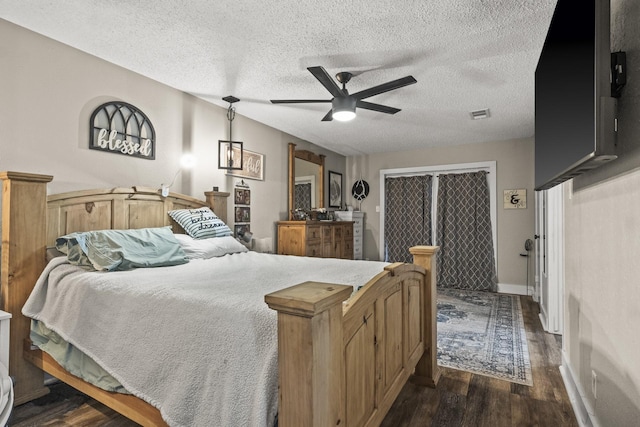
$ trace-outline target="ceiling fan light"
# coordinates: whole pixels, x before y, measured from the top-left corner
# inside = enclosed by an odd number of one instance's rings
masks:
[[[356,114],[355,112],[356,108],[356,99],[349,97],[339,98],[337,97],[332,100],[332,118],[339,121],[349,121],[355,118]]]
[[[354,111],[334,111],[332,114],[333,119],[340,121],[349,121],[355,118],[356,115]]]

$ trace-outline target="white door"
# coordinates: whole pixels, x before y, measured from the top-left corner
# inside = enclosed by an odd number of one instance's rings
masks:
[[[534,295],[540,306],[540,318],[544,329],[548,332],[561,335],[563,326],[564,261],[564,220],[563,185],[558,185],[548,190],[536,193],[537,224],[536,229],[539,237],[536,242],[536,291]]]

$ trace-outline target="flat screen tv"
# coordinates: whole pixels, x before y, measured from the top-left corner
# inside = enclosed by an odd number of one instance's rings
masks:
[[[615,138],[616,99],[611,96],[610,0],[558,0],[535,73],[535,190],[545,190],[587,171],[617,158]]]

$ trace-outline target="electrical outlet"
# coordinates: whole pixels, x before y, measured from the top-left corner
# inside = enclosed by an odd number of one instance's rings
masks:
[[[591,379],[592,391],[594,398],[595,399],[597,399],[597,375],[595,371],[593,369],[592,371],[592,375]]]

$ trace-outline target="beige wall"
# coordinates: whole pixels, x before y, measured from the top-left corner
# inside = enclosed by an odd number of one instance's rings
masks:
[[[577,384],[580,400],[592,415],[593,425],[608,426],[627,426],[638,425],[640,417],[640,223],[640,142],[640,28],[637,23],[640,19],[640,3],[636,0],[612,0],[612,51],[623,50],[627,52],[628,82],[619,101],[619,143],[623,153],[622,157],[608,165],[565,185],[565,277],[564,368]],[[597,374],[597,399],[591,390],[592,372]]]
[[[496,161],[497,177],[497,242],[498,280],[501,284],[526,286],[526,258],[519,255],[524,249],[524,241],[528,238],[533,238],[535,216],[533,191],[534,179],[533,160],[533,139],[522,139],[509,141],[453,146],[401,152],[392,152],[347,158],[347,175],[343,186],[347,192],[346,203],[358,207],[359,203],[350,196],[352,184],[361,177],[370,184],[370,194],[362,203],[362,209],[366,214],[366,228],[364,244],[364,257],[371,259],[379,259],[380,214],[375,211],[380,204],[379,170],[384,169],[403,168],[489,161]],[[502,209],[502,199],[503,189],[527,189],[527,209]],[[533,289],[533,272],[530,270],[530,289]]]
[[[181,155],[188,150],[197,156],[198,164],[193,170],[179,174],[171,190],[202,198],[204,192],[217,185],[221,191],[231,191],[239,179],[226,176],[222,170],[217,169],[217,139],[228,139],[228,124],[226,110],[107,62],[0,19],[0,169],[53,175],[54,179],[48,188],[50,194],[80,189],[140,185],[159,188],[161,183],[169,183],[178,169]],[[327,155],[328,169],[345,171],[345,158],[242,116],[242,101],[236,104],[237,116],[233,123],[234,139],[243,140],[245,148],[265,155],[265,181],[245,180],[251,187],[252,230],[257,238],[275,238],[275,221],[287,218],[287,142],[294,142],[303,148]],[[94,109],[102,103],[114,100],[126,101],[139,108],[149,117],[156,130],[156,160],[147,160],[88,149],[89,119]],[[233,218],[233,198],[229,199],[229,218]]]

